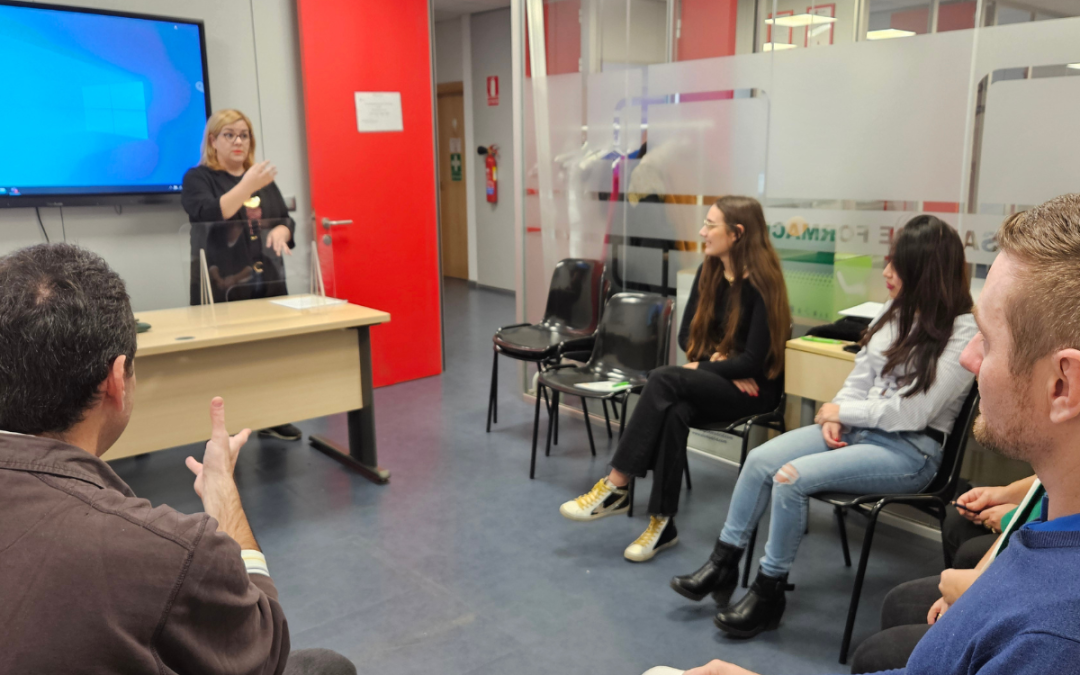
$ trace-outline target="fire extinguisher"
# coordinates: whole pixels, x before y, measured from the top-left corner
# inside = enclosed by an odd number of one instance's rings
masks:
[[[481,146],[477,149],[479,155],[485,156],[486,198],[487,202],[492,203],[497,203],[498,196],[497,177],[497,161],[498,147],[495,143],[487,147]]]

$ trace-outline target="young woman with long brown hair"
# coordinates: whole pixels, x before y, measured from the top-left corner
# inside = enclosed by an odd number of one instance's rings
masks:
[[[976,333],[963,246],[956,231],[936,217],[924,215],[911,219],[897,235],[884,275],[890,299],[865,336],[853,370],[834,400],[821,406],[815,424],[785,433],[751,452],[738,478],[721,535],[708,561],[696,572],[671,579],[673,590],[697,602],[711,593],[722,608],[713,621],[718,628],[732,636],[746,638],[777,627],[785,608],[787,577],[803,535],[809,495],[827,491],[871,494],[919,492],[933,479],[941,462],[941,445],[957,416],[974,377],[959,364],[960,353]],[[768,540],[757,578],[748,593],[735,604],[727,605],[737,583],[739,562],[752,532],[769,505],[771,496],[772,506]]]
[[[684,367],[670,366],[652,371],[613,458],[610,473],[585,494],[562,505],[560,512],[570,520],[589,521],[629,510],[628,487],[631,476],[644,476],[649,469],[655,472],[649,507],[650,524],[643,534],[624,551],[625,558],[639,562],[651,559],[657,552],[678,543],[674,519],[677,510],[689,431],[691,425],[734,419],[775,408],[782,392],[784,348],[790,328],[790,311],[779,259],[771,244],[761,205],[752,198],[731,196],[721,198],[710,209],[700,233],[704,240],[705,262],[699,267],[680,327],[679,344],[690,360]]]

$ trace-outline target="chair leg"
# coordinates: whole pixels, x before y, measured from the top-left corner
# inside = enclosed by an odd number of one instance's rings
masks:
[[[552,440],[553,429],[556,418],[554,414],[549,415],[546,447],[545,450],[545,456],[550,456],[550,451]],[[553,407],[557,407],[559,398],[559,392],[556,390],[552,390],[552,401]]]
[[[595,458],[596,454],[593,436],[591,429],[591,424],[587,407],[586,398],[580,396],[581,400],[584,418],[589,440],[590,448],[592,456]]]
[[[749,439],[752,427],[748,426],[743,432],[741,441],[741,456],[739,465],[737,471],[737,475],[741,474],[741,470],[746,461],[749,450]]]
[[[534,479],[535,471],[539,420],[541,405],[541,393],[545,390],[543,386],[538,384],[538,389],[536,399],[534,418],[534,425],[532,439],[532,448],[530,464],[530,479]]]
[[[557,391],[553,391],[553,399],[552,406],[553,404],[554,427],[553,444],[558,445],[559,425],[559,404],[560,406],[561,394]]]
[[[845,510],[839,506],[834,506],[834,512],[836,517],[839,530],[845,564],[846,567],[851,567],[851,563],[848,539],[846,528]]]
[[[620,416],[618,408],[615,399],[612,399],[612,415],[616,421],[620,421]]]
[[[690,473],[688,457],[685,459],[684,470],[687,490],[690,491],[692,490],[691,476]]]
[[[636,478],[635,476],[630,476],[629,482],[629,486],[628,495],[629,503],[628,518],[633,516],[634,501]]]
[[[493,417],[496,413],[496,400],[498,369],[498,351],[493,349],[493,365],[492,372],[489,395],[489,405],[488,410],[486,431],[490,432]]]
[[[756,541],[758,530],[757,526],[753,529],[746,551],[746,558],[742,578],[742,587],[747,589],[749,580],[750,570],[753,563],[753,558],[756,545]]]
[[[607,401],[606,399],[601,399],[609,441],[613,437],[608,410]]]
[[[879,503],[871,512],[864,537],[859,567],[857,572],[841,647],[839,663],[846,664],[862,588],[877,518],[883,505]]]
[[[626,426],[627,412],[629,394],[624,394],[622,402],[622,410],[620,424],[620,432],[619,439],[621,440],[623,432]]]

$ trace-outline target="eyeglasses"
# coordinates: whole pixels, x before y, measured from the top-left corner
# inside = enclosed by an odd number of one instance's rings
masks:
[[[707,218],[703,221],[705,226],[711,229],[717,227],[721,224],[715,222],[709,221]]]
[[[250,136],[247,132],[243,132],[239,134],[236,134],[230,131],[225,131],[220,134],[220,136],[230,143],[234,142],[238,138],[243,142],[247,142],[250,140]]]

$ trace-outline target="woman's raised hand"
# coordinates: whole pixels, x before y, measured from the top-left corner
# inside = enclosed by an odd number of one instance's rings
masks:
[[[255,164],[245,172],[241,180],[250,191],[249,195],[259,190],[273,182],[276,176],[277,168],[267,160]]]

